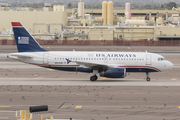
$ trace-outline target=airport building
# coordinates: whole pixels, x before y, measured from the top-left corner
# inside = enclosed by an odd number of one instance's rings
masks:
[[[49,4],[44,4],[44,8],[41,10],[34,10],[31,8],[17,8],[12,10],[7,4],[0,4],[0,13],[1,17],[0,30],[0,40],[13,40],[14,38],[13,36],[11,22],[21,22],[26,28],[36,39],[47,40],[103,40],[126,41],[150,41],[173,40],[180,40],[180,15],[179,17],[180,8],[172,8],[172,10],[131,10],[131,4],[126,2],[124,10],[118,10],[113,8],[113,1],[102,1],[102,9],[95,10],[85,9],[84,7],[84,3],[80,1],[78,4],[78,8],[68,9],[63,5],[56,5],[52,6]]]

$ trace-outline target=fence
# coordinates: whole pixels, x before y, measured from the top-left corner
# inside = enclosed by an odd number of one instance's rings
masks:
[[[103,41],[99,40],[39,40],[38,38],[37,42],[41,45],[69,45],[86,46],[180,46],[180,41],[125,41],[109,40],[101,40]],[[16,45],[16,44],[15,40],[0,40],[0,45]]]

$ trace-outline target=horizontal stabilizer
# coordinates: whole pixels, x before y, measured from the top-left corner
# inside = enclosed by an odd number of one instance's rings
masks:
[[[20,58],[32,58],[32,56],[28,55],[16,54],[9,54],[9,57],[12,56]]]

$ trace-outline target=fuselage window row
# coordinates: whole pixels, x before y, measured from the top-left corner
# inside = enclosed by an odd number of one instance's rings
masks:
[[[105,58],[93,58],[95,59],[91,58],[55,58],[55,60],[67,60],[65,59],[74,60],[107,60],[107,58],[103,59]],[[139,59],[133,58],[135,59],[131,58],[133,59],[129,58],[130,59],[126,58],[122,59],[124,58],[119,59],[121,58],[113,58],[113,60],[122,60],[120,61],[125,60],[135,60],[139,61],[137,60],[142,61],[140,60],[144,61],[145,60],[141,58]],[[157,59],[159,60],[157,61],[163,61],[161,60]],[[111,58],[108,59],[111,60]]]

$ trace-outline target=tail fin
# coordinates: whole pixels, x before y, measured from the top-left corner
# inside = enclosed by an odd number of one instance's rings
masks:
[[[12,22],[13,32],[14,30],[14,35],[16,42],[18,50],[18,52],[34,52],[47,51],[43,49],[37,42],[29,33],[20,22]]]

